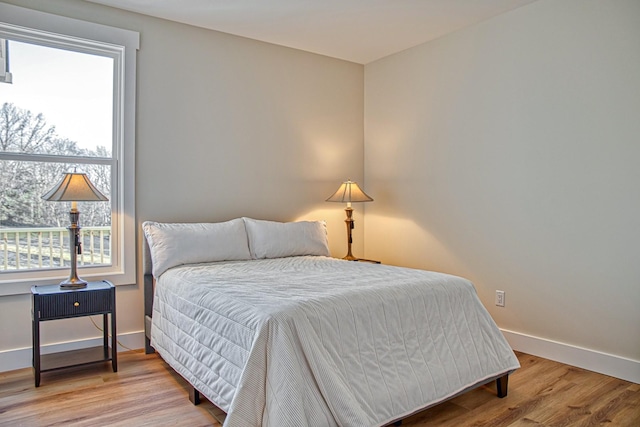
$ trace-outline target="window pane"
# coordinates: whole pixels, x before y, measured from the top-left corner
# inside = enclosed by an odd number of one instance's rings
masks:
[[[74,170],[73,165],[58,163],[0,160],[0,272],[30,269],[55,268],[69,266],[69,243],[67,227],[70,223],[69,216],[70,202],[47,202],[40,197],[59,182],[65,172]],[[79,202],[81,232],[83,236],[83,254],[78,256],[78,266],[111,264],[111,203],[107,202]],[[85,172],[91,181],[105,196],[110,197],[111,167],[107,165],[91,165],[79,167],[78,172]]]
[[[9,137],[0,139],[0,151],[28,153],[111,157],[113,140],[112,136],[113,96],[113,58],[105,57],[9,40],[8,55],[13,84],[0,84],[0,99],[2,103],[0,127]],[[19,131],[26,128],[27,132]]]

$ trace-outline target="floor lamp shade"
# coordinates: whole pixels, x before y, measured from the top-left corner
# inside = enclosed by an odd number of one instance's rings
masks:
[[[347,217],[345,221],[347,229],[348,251],[346,256],[342,259],[354,261],[359,259],[352,255],[352,231],[355,227],[353,217],[352,219],[353,210],[351,206],[351,202],[369,202],[374,200],[369,196],[359,187],[357,183],[350,180],[343,182],[335,193],[325,201],[347,203],[345,210]]]
[[[70,250],[71,273],[68,279],[60,283],[60,288],[69,288],[73,289],[86,287],[87,282],[81,279],[77,275],[77,255],[82,253],[81,248],[79,218],[80,213],[77,209],[77,201],[106,201],[109,199],[97,189],[90,181],[85,173],[80,173],[74,172],[65,174],[59,183],[58,183],[42,196],[43,199],[49,201],[68,201],[72,202],[71,206],[70,217],[71,226],[67,227],[69,231],[70,241],[73,247]]]

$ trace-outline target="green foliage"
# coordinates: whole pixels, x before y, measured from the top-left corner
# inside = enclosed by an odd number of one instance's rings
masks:
[[[41,196],[61,179],[64,173],[73,170],[74,164],[30,160],[1,159],[0,164],[0,228],[7,227],[66,226],[68,222],[69,203],[44,201]],[[48,125],[42,114],[35,115],[10,103],[4,103],[0,111],[0,152],[20,154],[41,154],[59,156],[111,157],[109,151],[103,147],[99,147],[94,151],[80,148],[77,143],[56,134],[55,126]],[[111,225],[111,210],[109,202],[95,202],[93,203],[79,203],[82,224],[97,226]],[[96,164],[81,164],[77,169],[87,174],[96,187],[109,197],[111,177],[110,167]]]

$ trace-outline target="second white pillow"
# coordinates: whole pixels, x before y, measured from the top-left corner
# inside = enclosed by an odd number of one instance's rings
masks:
[[[258,220],[247,218],[243,218],[245,222],[251,255],[253,259],[274,258],[309,255],[324,256],[330,256],[327,237],[326,225],[325,221],[309,221],[289,222],[285,223],[272,221]]]

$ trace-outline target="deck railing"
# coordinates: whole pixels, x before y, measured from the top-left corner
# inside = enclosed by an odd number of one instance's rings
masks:
[[[70,265],[69,238],[69,231],[65,228],[56,228],[44,227],[42,228],[0,228],[0,271],[6,271],[36,269],[61,267]],[[111,264],[111,227],[107,226],[99,227],[87,227],[81,229],[82,254],[78,255],[77,260],[78,266]]]

